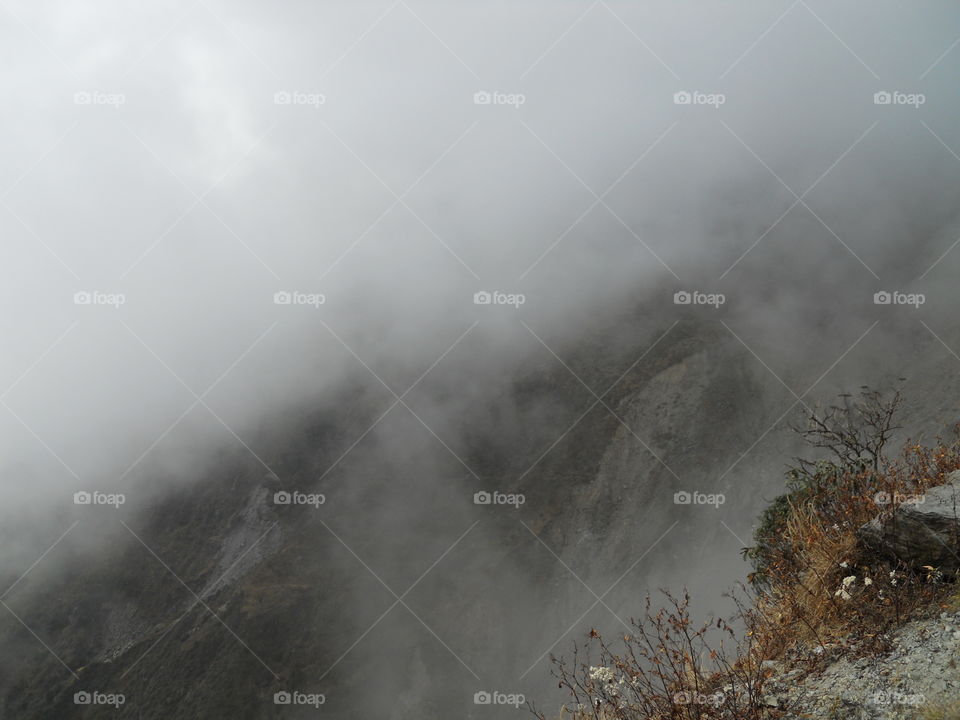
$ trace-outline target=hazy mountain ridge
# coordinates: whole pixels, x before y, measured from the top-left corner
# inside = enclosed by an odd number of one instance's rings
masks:
[[[520,689],[532,697],[548,688],[545,652],[563,653],[591,625],[618,624],[596,600],[577,578],[599,595],[624,575],[603,602],[625,619],[638,607],[643,593],[662,585],[689,585],[702,603],[715,607],[723,590],[738,579],[743,507],[762,505],[777,491],[793,439],[778,429],[729,470],[790,403],[786,390],[723,328],[690,320],[666,327],[647,317],[567,347],[570,371],[548,355],[533,357],[510,389],[513,423],[480,425],[461,453],[478,479],[428,432],[413,436],[388,424],[404,421],[393,412],[355,449],[335,462],[389,405],[382,393],[356,385],[312,412],[273,423],[255,447],[277,478],[241,447],[224,454],[200,482],[183,484],[168,498],[137,515],[123,517],[130,530],[103,514],[113,539],[62,578],[37,574],[10,595],[8,602],[80,677],[77,681],[12,618],[4,622],[4,642],[23,651],[24,662],[6,662],[5,714],[23,718],[96,717],[99,712],[72,703],[77,689],[107,689],[127,695],[122,717],[297,717],[296,710],[272,704],[273,693],[284,688],[324,694],[326,716],[356,717],[357,708],[396,719],[477,713],[471,693],[488,686]],[[422,561],[403,562],[408,547],[439,559],[477,521],[452,552],[404,598],[418,617],[398,604],[357,646],[345,653],[395,600],[379,579],[400,596],[429,566]],[[481,489],[524,493],[521,509],[475,506],[471,495]],[[327,502],[318,508],[275,505],[274,491],[324,492]],[[673,504],[677,490],[724,493],[728,505],[717,508]],[[403,438],[405,463],[376,437],[378,432]],[[493,394],[479,417],[503,411],[503,396]],[[605,370],[589,364],[601,347],[608,350]],[[399,499],[420,492],[419,500],[398,513]],[[542,425],[517,434],[524,417],[538,419]],[[574,376],[589,377],[601,403]],[[367,687],[370,676],[381,678],[374,693]],[[200,604],[173,574],[202,597]],[[397,654],[414,659],[397,667]]]

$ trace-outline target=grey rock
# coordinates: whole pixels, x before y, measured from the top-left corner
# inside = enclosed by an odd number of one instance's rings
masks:
[[[901,504],[891,513],[884,513],[862,526],[858,531],[860,539],[868,547],[884,555],[898,559],[914,567],[929,565],[948,573],[960,570],[960,470],[950,474],[946,484],[928,490],[922,498],[922,502]]]

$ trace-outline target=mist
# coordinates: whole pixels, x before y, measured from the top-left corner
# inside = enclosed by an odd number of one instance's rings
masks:
[[[571,388],[599,393],[637,358],[621,358],[633,340],[617,328],[636,310],[649,345],[676,321],[708,325],[747,352],[750,365],[790,402],[765,394],[774,418],[791,402],[895,377],[920,343],[944,356],[953,345],[960,167],[956,90],[960,9],[941,3],[512,3],[148,3],[6,2],[0,14],[3,163],[0,174],[3,291],[0,432],[6,576],[13,582],[71,522],[76,491],[124,493],[129,521],[176,489],[200,484],[228,449],[266,475],[285,477],[260,447],[310,412],[336,412],[348,388],[364,388],[363,414],[313,476],[340,485],[340,502],[386,535],[422,538],[429,548],[412,566],[439,555],[473,515],[467,491],[483,490],[493,469],[521,480],[584,406],[562,399],[516,397],[522,379],[570,364]],[[417,501],[369,496],[357,477],[396,475],[421,497],[434,496],[442,528],[414,527],[423,516]],[[875,292],[924,293],[922,307],[876,305]],[[680,572],[669,580],[715,586],[739,564],[734,557],[708,578]],[[676,304],[677,292],[721,295],[722,306]],[[757,504],[744,503],[725,517],[746,533]],[[515,602],[539,590],[518,561]],[[576,358],[590,337],[603,337],[605,357]],[[915,416],[916,426],[931,431],[947,420]]]

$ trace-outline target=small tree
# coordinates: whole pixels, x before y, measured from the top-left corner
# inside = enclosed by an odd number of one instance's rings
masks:
[[[805,412],[805,423],[790,426],[798,434],[811,446],[829,450],[839,465],[845,468],[852,468],[865,465],[877,473],[885,460],[884,449],[899,426],[892,424],[902,402],[901,392],[898,388],[888,395],[863,385],[858,396],[847,393],[839,394],[842,404],[833,404],[825,407],[817,406]],[[806,469],[814,465],[812,461],[796,458],[799,468]]]
[[[809,446],[829,450],[829,457],[813,460],[797,457],[786,471],[787,493],[774,499],[761,515],[754,536],[755,545],[743,549],[743,556],[752,562],[754,570],[749,579],[757,589],[767,589],[769,585],[768,567],[774,558],[790,562],[792,552],[783,530],[799,506],[811,506],[823,518],[844,515],[846,501],[852,497],[876,492],[879,475],[889,462],[885,452],[894,432],[901,428],[893,422],[902,403],[902,394],[898,388],[886,393],[862,386],[857,396],[847,393],[839,394],[840,402],[826,406],[818,405],[805,410],[801,421],[790,426]]]

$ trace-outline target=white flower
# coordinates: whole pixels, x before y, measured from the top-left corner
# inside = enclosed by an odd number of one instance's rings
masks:
[[[848,562],[846,561],[842,561],[844,562],[839,563],[839,567],[843,568],[847,568],[848,566]]]
[[[592,680],[599,681],[605,683],[613,683],[615,679],[615,673],[613,669],[601,666],[599,667],[590,667],[589,671],[589,675]]]
[[[847,589],[856,581],[856,576],[848,576],[843,579],[841,586],[834,594],[835,597],[839,597],[844,600],[849,600],[851,596]]]
[[[864,580],[864,584],[867,586],[872,585],[873,583],[872,579],[868,578],[870,577],[865,577]]]

